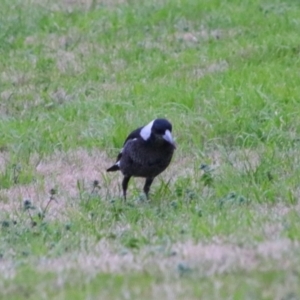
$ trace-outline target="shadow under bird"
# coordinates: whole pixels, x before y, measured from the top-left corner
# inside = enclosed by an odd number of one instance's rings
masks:
[[[126,193],[129,181],[131,177],[139,177],[146,178],[145,184],[143,189],[148,200],[149,196],[149,190],[154,178],[166,169],[170,163],[176,146],[172,136],[172,125],[167,119],[155,119],[148,124],[133,131],[129,135],[126,139],[114,165],[107,169],[107,172],[111,172],[120,170],[124,176],[122,183],[122,185],[124,200],[126,200]]]

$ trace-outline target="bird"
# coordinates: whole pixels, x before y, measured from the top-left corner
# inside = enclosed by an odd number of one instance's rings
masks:
[[[124,177],[122,183],[123,197],[126,202],[126,196],[128,184],[131,177],[140,177],[145,178],[145,183],[143,189],[148,201],[149,198],[149,193],[151,185],[155,177],[164,171],[169,165],[172,159],[174,151],[177,148],[172,135],[172,124],[166,119],[162,118],[158,118],[153,120],[145,126],[137,128],[129,134],[124,143],[122,148],[117,157],[115,164],[106,170],[108,172],[121,171]]]

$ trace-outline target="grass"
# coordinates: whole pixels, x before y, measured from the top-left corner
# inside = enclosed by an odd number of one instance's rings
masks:
[[[11,299],[298,299],[300,295],[299,283],[300,237],[299,197],[300,77],[299,17],[300,7],[298,1],[237,1],[158,0],[140,1],[92,1],[0,0],[0,222],[0,299]],[[142,180],[131,180],[128,203],[121,202],[120,174],[106,174],[105,170],[114,160],[127,134],[156,117],[166,117],[172,122],[178,148],[171,166],[153,184],[150,203],[145,201],[140,195]]]

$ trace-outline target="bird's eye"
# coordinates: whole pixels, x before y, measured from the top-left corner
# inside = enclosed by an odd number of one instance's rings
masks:
[[[156,134],[163,135],[164,134],[164,130],[160,129],[156,131],[158,133]]]

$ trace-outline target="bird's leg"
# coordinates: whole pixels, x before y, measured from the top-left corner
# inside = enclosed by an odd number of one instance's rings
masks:
[[[125,202],[126,200],[126,193],[128,185],[129,179],[130,181],[131,176],[124,176],[122,183],[123,194],[124,200]]]
[[[149,197],[148,195],[149,193],[150,187],[154,179],[155,178],[146,178],[145,184],[143,189],[146,195],[148,201]]]

